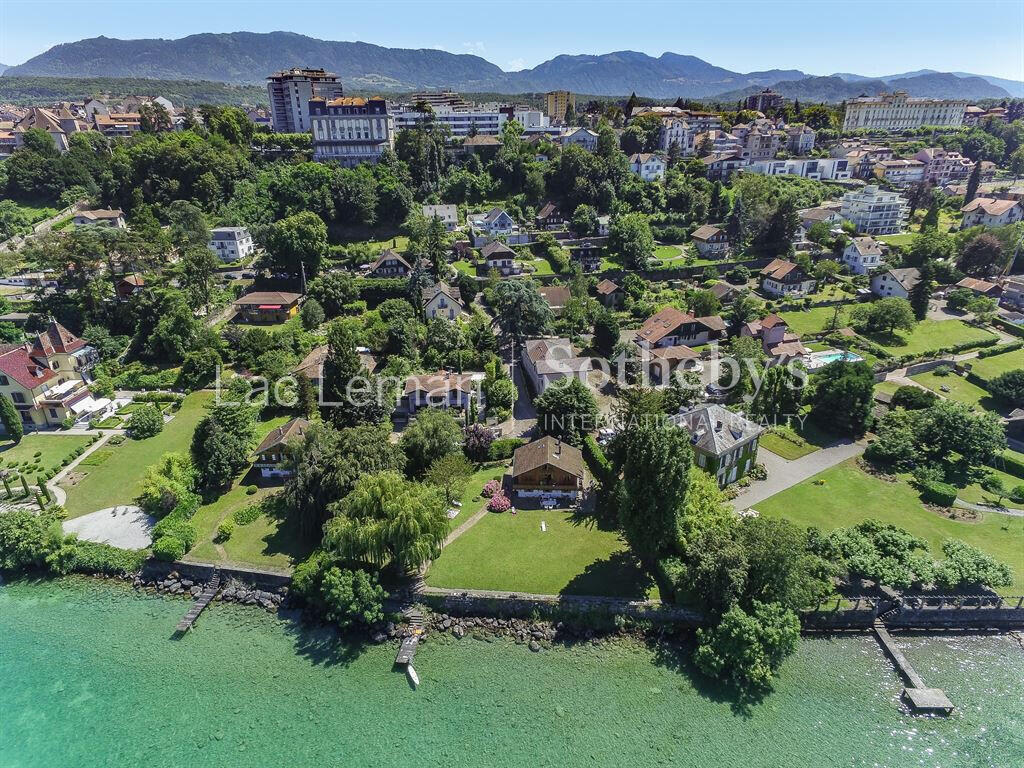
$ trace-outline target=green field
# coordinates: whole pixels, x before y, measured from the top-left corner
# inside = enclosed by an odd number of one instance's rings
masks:
[[[907,232],[898,234],[878,236],[876,239],[884,243],[895,246],[909,246],[912,242],[917,233],[911,233]]]
[[[873,518],[902,527],[914,534],[927,540],[934,555],[940,558],[942,541],[947,538],[958,538],[983,550],[1010,565],[1014,572],[1014,584],[1004,590],[1004,594],[1020,594],[1024,586],[1024,519],[984,512],[981,522],[967,522],[948,519],[924,507],[915,490],[904,478],[890,483],[866,473],[857,466],[856,459],[851,459],[798,484],[756,505],[757,510],[763,515],[785,517],[803,526],[815,526],[824,530],[854,525],[868,518]]]
[[[986,390],[955,374],[940,376],[933,371],[911,376],[912,380],[933,391],[942,397],[991,410],[998,411],[1002,407]],[[945,387],[950,391],[942,391],[941,387]]]
[[[508,470],[508,466],[503,464],[498,466],[477,470],[470,478],[460,499],[462,505],[457,516],[449,521],[449,527],[452,531],[479,511],[489,500],[480,495],[484,485],[492,479],[501,479]]]
[[[886,351],[896,356],[917,355],[942,348],[946,348],[961,344],[972,343],[981,343],[993,338],[994,334],[984,329],[971,326],[960,320],[954,319],[937,321],[928,319],[918,323],[911,333],[899,331],[891,335],[881,334],[864,334],[868,338],[882,346]]]
[[[35,487],[37,483],[37,475],[49,470],[59,470],[64,459],[72,459],[75,450],[88,446],[92,440],[89,436],[79,435],[61,435],[57,434],[35,435],[31,434],[26,436],[17,444],[6,440],[0,444],[0,466],[9,472],[13,481],[17,475],[24,474],[29,485]],[[12,489],[17,490],[21,485],[19,481],[12,484]]]
[[[876,383],[874,389],[875,392],[883,392],[892,395],[898,390],[901,385],[896,382],[890,381],[882,381]]]
[[[140,492],[147,468],[157,462],[164,453],[188,451],[193,433],[197,424],[205,414],[204,406],[212,400],[213,392],[195,392],[185,398],[181,408],[157,436],[139,441],[129,439],[113,449],[109,458],[96,466],[78,467],[74,474],[86,474],[76,485],[61,484],[67,492],[66,509],[69,517],[76,517],[115,505],[132,503]]]
[[[792,331],[801,335],[821,332],[830,324],[835,314],[835,308],[831,306],[826,306],[797,311],[787,311],[778,313],[786,322]],[[844,327],[845,310],[841,308],[838,320],[838,327]]]
[[[509,513],[490,513],[445,549],[429,570],[426,581],[430,586],[441,587],[512,591],[539,594],[570,594],[642,597],[656,591],[629,554],[625,543],[615,531],[601,530],[589,520],[578,520],[572,511],[519,510],[515,516]],[[541,521],[546,523],[546,531],[541,530]]]
[[[657,245],[653,254],[655,259],[664,260],[674,259],[683,255],[683,250],[681,246],[675,245]]]
[[[970,365],[973,373],[986,380],[992,379],[1011,370],[1024,369],[1024,349],[1023,349],[983,358],[977,358],[967,361]]]
[[[834,441],[835,437],[824,432],[807,419],[801,429],[783,427],[764,433],[759,439],[759,446],[787,460],[795,460],[818,450]]]

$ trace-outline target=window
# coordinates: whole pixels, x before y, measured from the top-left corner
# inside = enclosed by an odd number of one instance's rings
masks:
[[[9,381],[8,377],[4,375],[0,375],[0,385],[6,386],[9,385]]]
[[[15,392],[11,395],[13,402],[18,403],[22,403],[22,404],[26,402],[24,395],[20,392]]]

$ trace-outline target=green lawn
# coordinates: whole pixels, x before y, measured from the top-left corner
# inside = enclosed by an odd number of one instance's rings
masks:
[[[979,504],[996,504],[1001,503],[998,495],[986,491],[976,482],[958,490],[958,498],[968,502]],[[1000,470],[989,467],[985,468],[1000,480],[1007,492],[1024,483],[1024,479],[1009,474]],[[1004,496],[1002,500],[1002,504],[1009,507],[1020,507],[1022,503],[1010,501]]]
[[[31,435],[25,435],[18,445],[6,440],[0,443],[0,466],[9,471],[13,481],[15,475],[24,474],[29,485],[35,487],[37,483],[37,475],[49,470],[60,470],[63,459],[71,459],[75,450],[88,446],[91,442],[91,437],[80,435]],[[21,487],[20,481],[12,482],[12,490]]]
[[[1018,369],[1024,369],[1024,349],[1023,349],[983,358],[978,358],[967,361],[971,366],[972,372],[986,380],[992,379],[1008,371]]]
[[[1019,594],[1024,587],[1024,519],[984,512],[981,522],[955,521],[934,513],[923,506],[915,489],[904,479],[889,483],[866,473],[857,466],[856,459],[850,459],[757,504],[756,509],[763,515],[785,517],[800,525],[817,527],[825,530],[853,525],[871,517],[897,525],[927,540],[934,555],[940,558],[942,541],[946,538],[958,538],[983,550],[1010,565],[1014,572],[1015,584],[1005,589],[1004,594]]]
[[[501,479],[510,468],[505,464],[494,467],[478,469],[469,480],[460,499],[462,505],[457,516],[449,521],[450,530],[453,530],[463,523],[475,514],[485,505],[488,500],[480,495],[484,485],[492,479]]]
[[[66,509],[69,517],[76,517],[115,505],[132,503],[139,494],[147,468],[157,462],[164,453],[188,451],[195,427],[205,414],[205,406],[214,396],[212,392],[196,392],[187,396],[178,412],[157,436],[139,441],[128,439],[113,449],[109,458],[96,466],[79,467],[74,474],[87,474],[75,485],[62,484],[67,492]]]
[[[683,255],[683,249],[677,245],[657,245],[653,254],[655,259],[664,260],[674,259]]]
[[[760,446],[787,460],[792,460],[800,458],[816,451],[834,441],[835,437],[824,432],[807,419],[801,429],[781,427],[762,435],[758,442]]]
[[[912,380],[933,391],[942,397],[990,410],[997,411],[1003,408],[986,390],[972,383],[960,376],[952,373],[946,376],[939,376],[933,370],[925,373],[912,376]],[[950,391],[942,391],[942,387],[946,387]]]
[[[969,325],[958,319],[948,320],[925,320],[917,324],[911,333],[899,331],[892,335],[874,334],[866,335],[873,341],[879,344],[887,351],[896,356],[916,355],[941,348],[968,343],[981,343],[993,338],[994,334],[987,330]]]
[[[783,318],[793,332],[803,335],[821,332],[830,324],[835,314],[835,308],[830,306],[812,308],[807,310],[779,312],[779,316]],[[843,327],[844,323],[845,311],[841,308],[837,327]]]
[[[628,597],[656,596],[656,592],[630,555],[624,542],[615,531],[600,530],[589,520],[577,520],[570,510],[521,510],[515,515],[508,513],[489,513],[443,551],[427,573],[427,584],[437,587],[502,590],[541,594],[562,594],[604,595]],[[546,531],[541,530],[541,521],[546,523]]]
[[[916,233],[905,232],[897,234],[878,236],[877,240],[893,246],[908,246],[912,243]]]
[[[468,261],[462,260],[457,260],[452,264],[457,271],[468,276],[475,277],[477,273],[476,266]]]
[[[893,395],[898,390],[901,385],[892,381],[883,381],[875,383],[874,392],[884,392]]]

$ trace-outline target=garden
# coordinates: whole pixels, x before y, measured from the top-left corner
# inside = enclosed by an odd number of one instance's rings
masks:
[[[87,435],[61,435],[57,434],[35,435],[27,435],[17,444],[7,440],[0,445],[0,465],[14,479],[23,475],[30,486],[35,487],[40,476],[51,477],[72,461],[74,457],[92,443],[94,438]]]
[[[970,325],[959,319],[941,320],[927,319],[916,324],[912,332],[903,332],[897,331],[891,334],[864,334],[866,338],[878,344],[887,352],[894,356],[916,356],[937,350],[970,345],[981,345],[992,341],[996,335],[985,329]]]

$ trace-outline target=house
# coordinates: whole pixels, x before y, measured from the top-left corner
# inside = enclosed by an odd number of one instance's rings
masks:
[[[912,288],[920,281],[920,271],[916,268],[901,268],[899,269],[889,269],[874,275],[871,280],[871,290],[874,295],[884,298],[894,297],[907,299]]]
[[[722,318],[715,316],[697,318],[674,307],[669,306],[652,315],[643,325],[634,338],[636,344],[644,349],[683,345],[693,347],[705,344],[712,340],[724,337],[726,330],[726,325]]]
[[[117,280],[115,284],[115,293],[120,300],[126,300],[139,291],[145,286],[145,279],[134,274],[128,274]]]
[[[511,478],[511,488],[519,498],[539,497],[558,497],[574,499],[583,491],[586,474],[582,453],[579,449],[552,436],[546,436],[518,448],[514,451]]]
[[[123,212],[119,209],[96,209],[94,210],[83,210],[76,213],[72,220],[76,226],[95,225],[121,229],[126,229],[126,224]]]
[[[838,206],[821,205],[822,206],[800,210],[799,214],[801,221],[801,225],[806,231],[819,222],[823,222],[833,228],[839,226],[843,220]]]
[[[374,277],[382,278],[405,277],[412,271],[412,267],[406,259],[396,252],[390,249],[385,249],[372,264],[368,273]]]
[[[783,175],[789,175],[818,180],[845,180],[850,178],[851,172],[848,159],[798,157],[786,159],[765,159],[750,162],[746,170],[751,173],[774,176]]]
[[[776,258],[760,271],[762,282],[762,289],[767,293],[777,296],[802,296],[813,292],[816,287],[816,280],[796,264],[787,260]]]
[[[461,298],[461,291],[457,288],[453,288],[443,281],[422,290],[422,305],[425,317],[429,319],[437,317],[454,320],[465,313],[465,308]]]
[[[87,387],[91,370],[98,358],[96,351],[57,322],[51,320],[46,329],[27,342],[0,346],[0,394],[11,400],[25,426],[31,428],[62,425],[68,419],[74,420],[109,406],[110,400],[103,398],[93,398]]]
[[[93,117],[94,125],[97,131],[110,138],[121,138],[130,137],[141,130],[141,115],[137,113],[111,113],[107,115],[96,113]]]
[[[567,338],[526,339],[519,360],[535,394],[539,395],[555,382],[571,378],[576,378],[586,385],[588,373],[592,366],[591,357],[577,357],[570,342]]]
[[[717,297],[722,304],[728,304],[732,302],[744,291],[744,287],[734,285],[726,281],[719,280],[712,284],[708,289],[713,294]]]
[[[805,357],[811,353],[802,343],[798,334],[790,332],[786,321],[774,313],[761,319],[748,322],[740,329],[740,335],[758,339],[761,343],[765,353],[781,362],[794,358]]]
[[[305,418],[297,417],[271,431],[264,439],[256,449],[256,458],[253,466],[259,470],[263,478],[288,477],[293,474],[291,470],[287,468],[288,458],[296,443],[302,439],[310,424]]]
[[[598,226],[596,235],[600,237],[608,237],[610,230],[610,215],[603,215],[597,217]]]
[[[487,272],[493,269],[504,277],[521,273],[521,264],[516,260],[518,256],[516,252],[500,241],[491,241],[481,249],[481,255],[484,261]]]
[[[462,142],[462,146],[465,151],[471,154],[476,154],[484,156],[491,156],[495,155],[502,145],[502,141],[498,136],[487,134],[478,134],[478,135],[466,137]]]
[[[210,230],[210,239],[207,246],[221,261],[230,263],[247,259],[254,253],[255,249],[254,241],[246,227],[218,227]]]
[[[853,237],[844,250],[842,256],[842,260],[848,267],[853,274],[861,275],[869,273],[880,265],[882,253],[879,243],[871,237],[867,236]]]
[[[652,384],[657,385],[667,384],[672,376],[680,369],[700,372],[704,368],[700,362],[700,352],[684,345],[657,347],[649,350],[648,375]]]
[[[909,214],[909,207],[906,200],[897,193],[882,189],[876,185],[867,185],[860,189],[848,191],[842,198],[840,212],[843,218],[852,222],[859,233],[871,235],[895,234],[902,230]]]
[[[458,373],[442,370],[435,373],[413,375],[406,378],[403,393],[403,403],[408,413],[413,414],[420,408],[453,408],[463,410],[468,409],[471,401],[477,399],[479,386],[486,374],[480,373]]]
[[[876,162],[873,169],[873,175],[877,178],[885,181],[896,187],[905,187],[924,180],[925,176],[925,163],[915,159],[896,158]]]
[[[993,227],[1004,226],[1021,220],[1024,212],[1019,201],[977,197],[960,209],[963,214],[962,229],[977,226]]]
[[[563,228],[567,222],[565,217],[559,208],[555,203],[547,202],[538,213],[535,218],[536,223],[539,228],[551,230]]]
[[[795,156],[806,156],[814,149],[816,137],[815,131],[807,125],[790,125],[785,128],[786,140],[786,150]]]
[[[602,260],[602,248],[589,241],[584,241],[583,243],[569,248],[570,257],[573,262],[580,265],[581,269],[585,273],[600,271]]]
[[[1003,289],[1001,285],[984,280],[969,277],[965,277],[956,284],[956,288],[965,288],[980,296],[998,299],[1002,296]]]
[[[577,127],[566,131],[559,137],[559,141],[564,148],[570,145],[576,145],[581,147],[590,152],[596,151],[598,140],[598,134],[594,131],[587,128]]]
[[[290,372],[295,377],[301,376],[306,378],[313,383],[314,387],[319,390],[323,372],[323,366],[327,356],[328,348],[326,344],[314,347]]]
[[[695,245],[698,252],[703,258],[717,258],[723,256],[728,252],[729,246],[727,233],[722,229],[712,225],[706,224],[697,228],[690,236]]]
[[[538,291],[555,315],[559,315],[565,307],[571,296],[569,288],[565,286],[539,286]]]
[[[1003,291],[1000,300],[1000,306],[1008,308],[1017,309],[1024,308],[1024,280],[1012,277],[1005,280],[1003,284]]]
[[[623,302],[625,295],[621,287],[610,279],[603,279],[595,288],[598,301],[607,308],[617,308]]]
[[[500,238],[511,244],[524,244],[529,242],[529,234],[521,230],[517,222],[504,210],[496,207],[485,213],[470,214],[467,218],[471,236],[474,246],[479,247],[487,243]]]
[[[701,159],[705,166],[707,178],[712,181],[717,180],[725,181],[735,172],[745,167],[748,161],[743,157],[739,151],[731,151],[727,152],[714,152]]]
[[[453,204],[446,204],[436,205],[424,204],[422,207],[422,214],[426,219],[439,218],[445,226],[446,231],[450,232],[455,230],[458,226],[458,212],[457,205]]]
[[[629,160],[629,164],[631,172],[638,176],[644,181],[655,181],[664,177],[666,166],[666,162],[660,155],[652,153],[638,153],[630,156]]]
[[[756,465],[759,436],[765,431],[761,426],[717,404],[703,404],[689,409],[668,419],[676,426],[689,432],[697,466],[715,477],[720,487],[724,487],[747,474]]]
[[[302,294],[274,291],[265,292],[252,292],[241,297],[233,302],[236,309],[235,320],[248,323],[283,323],[298,313],[298,307]]]

